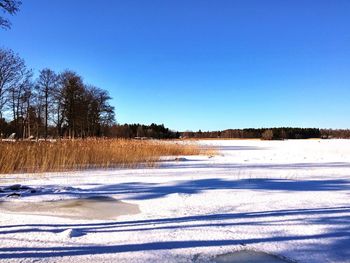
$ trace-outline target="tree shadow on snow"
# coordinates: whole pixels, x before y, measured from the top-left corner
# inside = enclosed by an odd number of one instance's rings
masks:
[[[64,189],[64,191],[39,191],[30,195],[43,195],[47,194],[54,195],[63,195],[76,196],[81,198],[91,196],[128,195],[123,200],[140,200],[160,198],[173,194],[186,194],[190,195],[213,190],[255,190],[276,192],[274,191],[287,192],[324,191],[350,191],[350,180],[343,179],[311,180],[298,180],[286,179],[264,178],[225,179],[217,178],[209,178],[207,179],[189,180],[183,181],[179,180],[167,184],[132,182],[121,183],[108,185],[96,185],[92,188],[86,189],[69,187]],[[43,187],[45,189],[56,189],[57,186],[48,185]],[[4,196],[6,193],[2,193]]]
[[[104,185],[88,190],[92,193],[100,195],[131,194],[127,199],[138,200],[160,198],[172,194],[196,194],[204,191],[217,190],[231,190],[246,189],[266,191],[283,191],[287,192],[312,191],[337,191],[350,190],[350,180],[341,179],[329,180],[300,180],[280,179],[258,178],[231,180],[214,178],[203,179],[184,181],[178,181],[169,185],[150,183],[131,182],[112,185]]]
[[[350,207],[330,207],[322,208],[277,210],[257,212],[230,213],[166,218],[143,220],[81,224],[29,224],[0,226],[0,235],[25,233],[46,232],[59,233],[68,229],[74,229],[83,235],[91,233],[107,233],[134,232],[139,236],[144,232],[165,229],[196,229],[200,228],[207,229],[221,227],[224,232],[226,227],[238,226],[236,227],[267,225],[274,226],[282,223],[290,225],[319,225],[327,229],[322,233],[309,234],[305,233],[289,234],[282,233],[256,238],[236,238],[232,234],[232,239],[212,240],[193,240],[152,242],[135,244],[64,246],[60,247],[1,247],[0,254],[0,259],[24,259],[50,257],[56,257],[90,255],[157,250],[166,250],[186,248],[214,247],[238,245],[252,245],[260,243],[279,242],[294,242],[305,241],[309,243],[299,246],[298,251],[293,251],[296,255],[306,253],[311,254],[317,252],[329,252],[330,259],[336,261],[350,258]],[[316,240],[325,240],[328,242],[315,242]],[[309,242],[311,238],[314,242]]]

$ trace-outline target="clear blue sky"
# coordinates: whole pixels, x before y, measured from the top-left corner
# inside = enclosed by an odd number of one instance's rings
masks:
[[[118,123],[163,123],[168,127],[179,130],[214,130],[230,128],[284,126],[350,128],[350,0],[344,0],[210,0],[23,0],[22,11],[12,18],[13,28],[7,31],[0,30],[0,46],[10,48],[19,53],[30,67],[37,71],[45,67],[58,71],[69,69],[77,71],[87,82],[108,90],[113,97],[112,103],[116,108]]]

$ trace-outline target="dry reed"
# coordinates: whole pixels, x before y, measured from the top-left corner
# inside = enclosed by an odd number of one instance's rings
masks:
[[[38,142],[21,141],[11,142],[0,142],[0,174],[20,172],[38,172],[61,171],[86,169],[97,168],[125,167],[137,167],[141,165],[154,166],[162,156],[197,155],[202,153],[201,148],[194,144],[189,144],[160,141],[147,141],[116,139],[87,139],[85,140],[65,140],[53,142],[44,141]]]

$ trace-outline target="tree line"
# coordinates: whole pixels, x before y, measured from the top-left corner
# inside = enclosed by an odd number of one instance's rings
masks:
[[[114,125],[108,129],[108,136],[112,137],[127,138],[144,138],[165,139],[175,139],[180,137],[180,132],[173,131],[168,128],[164,127],[164,124],[158,125],[153,123],[150,125],[134,124]]]
[[[250,138],[259,138],[267,140],[299,139],[320,138],[350,138],[350,130],[344,129],[329,129],[305,128],[279,127],[281,128],[258,128],[236,129],[229,129],[221,131],[209,131],[203,132],[200,130],[196,132],[188,131],[181,133],[182,138],[235,138],[239,139]]]
[[[326,139],[327,138],[332,139],[330,138],[335,138],[350,139],[350,129],[321,129],[321,137]]]
[[[39,75],[35,80],[33,77],[33,71],[27,68],[23,59],[9,49],[0,48],[0,137],[4,138],[14,133],[16,138],[43,137],[41,138],[56,137],[67,137],[72,138],[77,137],[100,136],[104,136],[107,129],[115,123],[115,118],[114,107],[109,104],[111,98],[106,90],[90,85],[85,84],[81,76],[75,72],[70,70],[58,73],[48,68],[40,70]]]

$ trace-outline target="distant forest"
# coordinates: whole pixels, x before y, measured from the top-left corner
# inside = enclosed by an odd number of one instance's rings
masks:
[[[184,138],[235,138],[239,139],[240,138],[244,139],[253,138],[259,138],[267,140],[299,139],[320,138],[326,139],[329,138],[350,138],[350,129],[329,129],[307,128],[300,128],[283,127],[279,128],[261,128],[257,129],[253,128],[243,129],[229,129],[221,131],[211,131],[203,132],[200,130],[196,132],[187,131],[180,134]]]
[[[108,129],[108,136],[112,137],[131,138],[144,138],[167,139],[175,139],[179,138],[190,139],[220,138],[247,139],[251,138],[255,139],[272,140],[297,139],[324,138],[322,139],[341,138],[350,138],[350,129],[329,129],[307,128],[292,128],[288,127],[274,128],[264,128],[256,129],[252,128],[246,129],[231,129],[220,131],[209,131],[203,132],[200,130],[196,132],[190,131],[181,132],[173,131],[161,125],[153,124],[149,125],[133,124],[125,124],[123,125],[114,125]]]
[[[180,132],[170,130],[169,128],[165,128],[163,124],[159,125],[153,123],[150,125],[134,124],[114,125],[109,128],[108,133],[108,137],[131,138],[137,138],[141,139],[145,138],[164,139],[176,139],[181,137]]]

